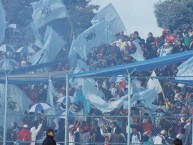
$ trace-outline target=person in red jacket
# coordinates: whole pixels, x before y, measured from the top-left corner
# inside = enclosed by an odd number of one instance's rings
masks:
[[[28,131],[28,126],[26,123],[18,134],[17,137],[18,141],[19,139],[20,145],[30,145],[31,138],[31,134],[29,130]]]

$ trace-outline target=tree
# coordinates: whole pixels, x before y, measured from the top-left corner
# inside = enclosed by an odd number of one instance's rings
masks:
[[[161,0],[155,4],[155,9],[154,13],[156,17],[159,27],[164,28],[169,28],[172,30],[176,30],[176,29],[185,27],[190,26],[192,27],[193,21],[193,1],[191,0],[167,0],[161,1]]]

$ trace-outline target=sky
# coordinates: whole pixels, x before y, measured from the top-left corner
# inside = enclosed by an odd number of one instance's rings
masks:
[[[115,8],[120,16],[126,28],[126,34],[128,35],[134,32],[134,31],[138,31],[140,35],[143,39],[146,39],[149,32],[152,32],[155,37],[160,36],[161,36],[162,29],[158,27],[156,20],[156,19],[153,12],[154,10],[153,5],[159,0],[92,0],[91,3],[92,4],[96,4],[100,6],[100,8],[99,10],[103,8],[110,3],[112,3]]]

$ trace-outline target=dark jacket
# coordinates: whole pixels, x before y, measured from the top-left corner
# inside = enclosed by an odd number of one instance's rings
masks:
[[[112,135],[109,142],[110,142],[110,145],[115,145],[116,143],[120,145],[124,145],[125,144],[126,145],[126,142],[123,136],[124,135],[118,134],[112,134]]]
[[[43,142],[42,145],[56,145],[56,142],[53,137],[49,136],[47,136]]]

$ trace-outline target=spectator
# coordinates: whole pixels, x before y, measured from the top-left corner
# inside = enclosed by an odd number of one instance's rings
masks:
[[[90,128],[89,126],[85,126],[83,129],[82,138],[82,145],[86,145],[89,144],[90,140],[89,136],[90,138],[90,132],[89,134]]]
[[[37,121],[35,121],[34,125],[35,126],[30,129],[31,137],[31,141],[32,139],[31,145],[35,145],[36,143],[36,138],[42,126],[42,123],[40,123]]]
[[[136,126],[135,125],[132,129],[132,132],[130,136],[130,143],[133,144],[140,144],[142,141],[142,137],[140,132],[138,131]]]
[[[167,131],[163,130],[159,133],[161,134],[159,134],[153,139],[153,143],[156,144],[168,144],[167,140],[166,139],[166,132]]]
[[[126,144],[126,141],[124,137],[121,133],[121,131],[120,127],[118,127],[115,129],[115,133],[113,134],[112,135],[109,142],[110,142],[110,145],[113,145],[117,143],[118,144],[123,145],[121,144]]]
[[[29,130],[28,131],[28,126],[26,123],[18,134],[17,137],[17,138],[19,141],[20,143],[21,141],[20,145],[30,145],[31,138],[31,134]]]
[[[56,131],[52,128],[48,128],[46,133],[46,137],[43,142],[42,145],[56,145],[56,141],[54,139],[55,133]]]
[[[17,134],[19,133],[19,129],[16,122],[11,122],[11,127],[12,128],[8,129],[7,134],[7,140],[11,142],[8,143],[8,145],[14,145],[14,141],[18,140],[17,139]]]
[[[110,138],[112,134],[111,133],[111,128],[110,127],[106,128],[103,126],[100,128],[100,131],[101,135],[105,137],[105,145],[108,145],[109,143]],[[106,130],[105,131],[105,132],[102,131]]]
[[[152,48],[153,45],[155,41],[155,37],[154,37],[152,32],[150,32],[149,31],[148,36],[146,40],[146,45],[149,52],[151,52]]]
[[[185,46],[189,47],[191,42],[191,38],[188,36],[188,32],[184,32],[184,42]]]
[[[177,133],[176,138],[181,140],[183,145],[185,142],[185,129],[183,127],[178,134]]]

